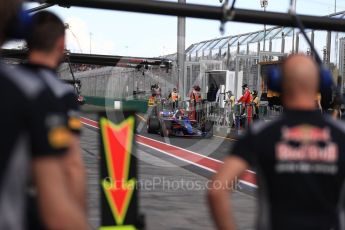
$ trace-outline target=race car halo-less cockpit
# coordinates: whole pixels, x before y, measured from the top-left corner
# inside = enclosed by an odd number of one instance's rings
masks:
[[[148,133],[158,133],[162,136],[168,137],[171,136],[190,137],[194,137],[209,138],[213,136],[213,123],[207,120],[200,122],[190,119],[186,110],[181,108],[173,110],[163,102],[162,104],[159,104],[153,107],[148,119],[147,120],[147,129]]]

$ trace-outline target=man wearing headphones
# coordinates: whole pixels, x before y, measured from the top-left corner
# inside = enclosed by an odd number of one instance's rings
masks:
[[[228,203],[229,197],[227,185],[252,165],[257,169],[258,193],[258,200],[259,206],[257,224],[257,229],[272,230],[316,230],[345,229],[344,222],[341,216],[344,212],[343,207],[343,192],[345,173],[345,146],[343,142],[345,138],[345,125],[319,113],[315,104],[315,97],[321,84],[324,80],[319,67],[310,57],[302,55],[295,55],[288,58],[282,66],[282,71],[281,87],[283,104],[286,110],[281,117],[270,123],[257,123],[250,127],[245,136],[235,143],[230,155],[225,159],[224,164],[214,177],[208,194],[212,214],[218,229],[235,229],[235,223],[232,216],[232,209]]]
[[[40,211],[48,229],[87,229],[86,219],[71,199],[66,186],[60,158],[65,154],[70,136],[65,125],[64,118],[53,109],[57,104],[43,83],[34,76],[21,68],[0,64],[0,96],[2,100],[0,118],[1,143],[0,150],[0,229],[14,229],[19,230],[26,229],[25,213],[27,184],[30,175],[36,184]],[[21,21],[21,0],[0,0],[0,46],[8,39],[20,37],[14,36],[23,32],[23,25]]]
[[[86,173],[80,149],[80,137],[81,125],[79,108],[76,95],[73,88],[59,80],[56,71],[64,57],[65,47],[65,27],[63,22],[53,13],[46,11],[41,11],[32,16],[31,32],[27,39],[27,43],[29,50],[29,55],[28,62],[25,66],[27,70],[44,83],[51,93],[59,105],[59,111],[66,120],[66,124],[71,134],[67,153],[60,159],[63,166],[68,190],[72,200],[77,202],[80,209],[86,214],[87,205],[86,204]],[[35,213],[32,207],[29,212],[31,216],[30,219],[31,229],[39,229],[39,223],[35,223]]]

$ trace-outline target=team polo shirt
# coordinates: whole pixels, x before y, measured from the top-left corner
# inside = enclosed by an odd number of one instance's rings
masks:
[[[54,106],[54,101],[42,82],[22,69],[17,67],[0,64],[0,95],[1,101],[0,124],[0,138],[1,138],[0,151],[0,229],[25,229],[25,205],[26,201],[25,197],[26,187],[29,179],[30,171],[30,163],[32,159],[50,156],[57,156],[63,154],[67,147],[70,136],[64,125],[65,122],[61,114],[49,109],[49,105]]]
[[[327,116],[323,116],[317,111],[287,111],[278,119],[269,123],[258,123],[251,126],[245,136],[235,144],[231,154],[241,158],[257,169],[259,204],[258,229],[263,230],[300,230],[328,230],[345,229],[344,222],[344,202],[345,154],[345,127],[342,122],[334,120]]]
[[[79,135],[81,130],[81,123],[80,119],[79,106],[77,102],[77,97],[74,92],[74,88],[58,79],[56,72],[52,69],[42,65],[39,65],[26,63],[22,66],[29,72],[38,80],[42,82],[52,98],[55,102],[54,109],[60,113],[64,119],[64,123],[65,127],[67,127],[69,131],[76,135]],[[46,229],[40,216],[38,210],[36,196],[32,194],[28,194],[28,204],[31,206],[27,209],[28,219],[29,217],[28,225],[28,229],[36,229],[34,230]]]
[[[32,71],[34,75],[38,78],[42,80],[52,93],[60,105],[61,110],[64,114],[66,118],[67,122],[67,127],[75,134],[79,135],[82,127],[82,124],[80,118],[80,110],[79,105],[77,100],[77,96],[72,86],[68,85],[60,80],[57,75],[54,69],[42,65],[30,64],[25,64],[25,66],[28,70]]]

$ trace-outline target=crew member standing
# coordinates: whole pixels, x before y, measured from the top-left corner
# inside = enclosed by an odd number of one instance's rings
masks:
[[[242,87],[242,88],[244,92],[240,99],[237,101],[244,104],[245,105],[246,105],[250,104],[252,99],[251,94],[251,90],[250,92],[249,88],[247,84],[244,84]]]
[[[171,100],[173,109],[174,110],[178,107],[178,103],[179,97],[180,99],[179,93],[178,93],[176,88],[175,87],[171,93],[170,92],[169,99]]]
[[[344,191],[343,193],[345,174],[345,127],[343,123],[335,121],[328,116],[323,116],[317,109],[315,102],[315,96],[319,88],[319,67],[310,57],[302,55],[290,56],[283,64],[282,69],[283,76],[282,83],[282,97],[285,110],[282,116],[276,120],[269,123],[257,123],[250,127],[245,136],[235,143],[230,156],[225,159],[224,164],[214,178],[209,194],[209,199],[212,213],[218,229],[235,229],[235,223],[232,214],[232,207],[228,205],[228,194],[227,185],[237,177],[241,175],[248,167],[255,167],[257,171],[259,212],[257,229],[286,230],[318,230],[345,229],[343,218],[344,212]]]
[[[225,113],[226,111],[226,120],[227,124],[232,126],[234,120],[233,115],[233,110],[235,102],[235,97],[232,92],[233,91],[230,91],[226,92],[227,95],[225,107],[226,107]]]
[[[157,99],[161,99],[161,89],[158,84],[156,84],[153,86],[152,93],[153,94],[154,94],[156,98]]]
[[[190,111],[192,111],[191,117],[190,118],[194,120],[198,120],[199,118],[199,106],[198,106],[201,101],[202,103],[201,89],[198,85],[194,85],[192,90],[190,94]]]
[[[242,88],[244,92],[242,96],[238,101],[240,103],[242,103],[243,107],[243,111],[247,112],[246,113],[247,118],[247,122],[248,126],[250,125],[252,117],[252,109],[251,105],[252,99],[251,90],[250,92],[249,88],[247,84],[244,84],[242,87]]]
[[[29,71],[43,82],[52,93],[60,107],[60,112],[65,118],[67,126],[71,134],[67,154],[61,160],[62,165],[64,165],[65,178],[68,186],[68,190],[74,200],[78,203],[80,209],[86,216],[86,173],[80,150],[80,137],[81,125],[79,107],[76,95],[73,88],[59,80],[56,71],[58,67],[63,59],[65,50],[65,27],[63,22],[54,14],[46,11],[40,11],[32,17],[32,24],[31,33],[27,40],[29,51],[29,57],[28,62],[25,66]],[[34,229],[39,229],[34,222],[35,217],[33,217],[31,223],[35,226]],[[34,214],[32,208],[29,213]]]
[[[148,102],[148,107],[152,107],[156,105],[156,96],[157,95],[153,94],[149,97]]]
[[[28,72],[19,67],[10,67],[0,63],[0,98],[2,98],[2,106],[0,122],[1,140],[0,150],[1,154],[0,167],[0,229],[9,229],[22,230],[27,228],[25,215],[27,183],[30,175],[37,186],[39,209],[43,219],[49,229],[87,229],[86,216],[81,213],[77,205],[71,197],[66,185],[61,157],[65,156],[65,150],[68,146],[70,136],[65,124],[63,116],[51,109],[57,106],[56,102],[51,96],[44,83]],[[21,1],[17,0],[0,0],[0,46],[11,36],[10,32],[17,29],[20,5]]]
[[[258,96],[258,92],[255,90],[253,90],[252,102],[254,107],[253,120],[258,120],[259,118],[259,108],[260,100]]]
[[[320,111],[322,114],[323,110],[322,112],[321,97],[322,99],[321,93],[317,93],[316,97],[315,98],[315,102],[317,107]]]

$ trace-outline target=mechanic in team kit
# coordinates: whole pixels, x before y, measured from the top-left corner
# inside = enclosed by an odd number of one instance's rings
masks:
[[[0,229],[13,229],[18,230],[27,229],[25,214],[27,186],[30,176],[37,186],[37,198],[39,205],[39,210],[48,229],[87,229],[86,217],[80,212],[74,200],[70,198],[64,179],[64,172],[60,160],[65,154],[69,141],[70,135],[65,125],[64,117],[53,109],[58,105],[45,86],[43,82],[21,67],[0,64],[0,96],[3,100],[1,105],[0,122],[1,137],[0,184]],[[28,29],[24,10],[20,12],[21,0],[0,0],[0,46],[8,39],[19,39],[18,35]]]
[[[161,89],[158,84],[158,83],[152,86],[151,87],[152,95],[154,95],[158,101],[159,100],[161,99]]]
[[[251,103],[252,101],[252,95],[250,90],[247,84],[244,84],[242,87],[243,91],[243,95],[241,97],[238,101],[238,103],[241,103],[243,107],[242,108],[242,113],[246,115],[247,120],[246,125],[250,125],[252,121],[253,112]]]
[[[260,98],[259,98],[257,90],[253,90],[252,94],[252,98],[253,112],[253,120],[258,120],[259,118],[259,112]]]
[[[209,200],[212,214],[218,229],[235,229],[235,225],[232,215],[232,207],[228,205],[228,193],[230,189],[225,186],[238,177],[250,166],[257,168],[259,214],[257,221],[257,229],[290,230],[318,230],[345,229],[343,218],[344,213],[343,192],[345,173],[345,125],[321,114],[315,104],[315,97],[320,89],[331,87],[331,74],[324,74],[320,67],[310,57],[302,55],[293,55],[286,59],[282,65],[279,77],[275,84],[281,88],[283,104],[286,110],[281,117],[269,123],[260,122],[251,126],[244,137],[235,143],[230,155],[225,160],[224,164],[213,178],[211,187],[209,191]],[[319,82],[329,82],[329,86],[325,84]]]
[[[235,103],[235,97],[232,92],[233,91],[230,91],[226,92],[225,108],[226,120],[226,121],[229,126],[232,126],[233,122],[236,119],[233,116],[233,111]]]
[[[198,104],[202,102],[201,89],[199,85],[194,85],[190,94],[190,111],[192,111],[191,115],[191,119],[196,120],[200,119],[199,118],[199,111]]]
[[[244,84],[242,87],[243,91],[243,95],[241,97],[238,101],[240,103],[244,103],[242,104],[246,105],[250,104],[252,99],[251,92],[247,84]]]
[[[65,27],[62,21],[55,15],[47,11],[42,11],[35,14],[32,18],[32,26],[30,35],[27,40],[29,51],[28,63],[25,64],[25,68],[29,71],[46,85],[59,105],[59,111],[65,118],[67,126],[71,134],[69,140],[69,144],[67,154],[60,159],[64,166],[66,181],[68,185],[68,190],[72,197],[78,202],[80,210],[86,215],[86,174],[80,148],[80,137],[81,125],[79,107],[76,94],[73,88],[60,80],[58,78],[56,70],[63,59],[65,50]],[[39,229],[35,222],[35,217],[30,218],[31,229]],[[28,212],[31,215],[35,215],[33,209],[34,203]]]
[[[174,88],[172,92],[169,94],[168,99],[171,100],[172,104],[172,108],[174,111],[177,107],[178,109],[178,102],[180,98],[180,97],[179,93],[178,93],[176,88]]]
[[[155,94],[153,94],[149,97],[148,102],[148,107],[152,107],[156,105],[156,99]]]

